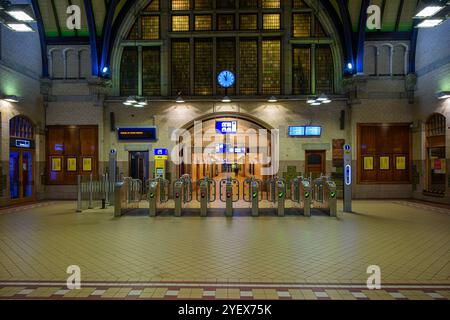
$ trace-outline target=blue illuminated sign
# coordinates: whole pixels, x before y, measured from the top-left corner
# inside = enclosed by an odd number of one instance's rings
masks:
[[[293,137],[320,137],[322,133],[322,127],[318,126],[289,126],[288,131],[288,136]]]
[[[154,151],[154,155],[157,156],[168,156],[168,149],[155,149]]]
[[[352,184],[352,172],[351,167],[350,165],[346,165],[345,170],[345,183],[348,187],[349,186]]]
[[[216,131],[217,131],[222,134],[236,134],[237,132],[237,121],[216,121]]]
[[[30,148],[31,146],[31,141],[27,140],[16,140],[15,142],[15,146],[19,148]]]

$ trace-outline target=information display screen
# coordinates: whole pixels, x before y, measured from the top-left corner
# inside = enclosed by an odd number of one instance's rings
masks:
[[[118,131],[118,140],[121,141],[156,141],[157,139],[157,128],[155,127],[144,127],[142,128],[119,128]]]
[[[320,137],[322,133],[322,127],[320,126],[290,126],[288,129],[288,136],[291,137]]]

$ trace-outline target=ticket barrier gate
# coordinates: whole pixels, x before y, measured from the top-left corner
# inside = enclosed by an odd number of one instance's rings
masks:
[[[286,187],[286,184],[284,180],[278,177],[274,177],[268,181],[268,187],[267,200],[275,204],[276,202],[277,206],[277,215],[280,216],[284,216],[285,214]]]
[[[294,178],[291,183],[291,198],[294,203],[297,203],[300,208],[303,207],[303,212],[306,217],[311,217],[311,205],[312,191],[311,187],[310,180],[306,178],[299,176],[301,177]]]
[[[253,217],[259,216],[259,203],[262,199],[262,181],[253,177],[248,179],[244,180],[244,184],[243,197],[244,201],[245,201],[251,204],[251,213]]]
[[[337,200],[336,198],[337,194],[337,190],[335,182],[331,180],[331,177],[322,176],[314,181],[313,192],[313,204],[314,208],[322,209],[326,212],[332,217],[337,217]]]
[[[175,216],[179,217],[183,215],[182,214],[183,205],[192,201],[193,197],[193,191],[192,178],[188,175],[183,175],[180,179],[176,180],[173,185],[173,195],[175,206]]]
[[[203,218],[207,216],[208,207],[209,203],[216,202],[216,181],[207,177],[205,177],[197,181],[197,186],[196,199],[200,204],[200,213]]]
[[[165,179],[161,178],[157,178],[155,179],[151,179],[146,182],[147,193],[147,197],[149,202],[149,215],[152,217],[156,217],[158,208],[158,205],[168,202],[169,198],[169,181]]]
[[[229,177],[226,179],[222,179],[220,182],[220,201],[226,203],[225,215],[228,217],[233,217],[233,203],[239,201],[240,197],[240,185],[238,180]]]

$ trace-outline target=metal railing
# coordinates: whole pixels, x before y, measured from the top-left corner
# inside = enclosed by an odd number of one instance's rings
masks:
[[[78,175],[77,180],[77,212],[81,212],[85,210],[97,208],[105,208],[112,203],[113,196],[114,190],[114,184],[110,182],[108,178],[108,174],[101,174],[98,178],[94,178],[92,174],[86,176]]]

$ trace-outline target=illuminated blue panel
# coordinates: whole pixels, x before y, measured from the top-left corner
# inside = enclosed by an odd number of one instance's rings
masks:
[[[307,126],[305,129],[305,136],[312,137],[320,137],[322,132],[322,128],[319,126]]]
[[[305,127],[303,126],[290,126],[288,130],[288,135],[291,137],[300,137],[305,136]]]
[[[216,147],[215,153],[217,154],[221,154],[225,153],[226,148],[226,144],[217,144]]]
[[[237,132],[237,121],[216,121],[216,131],[222,134],[236,134]]]
[[[168,156],[168,149],[155,149],[154,151],[154,155],[157,156]]]

